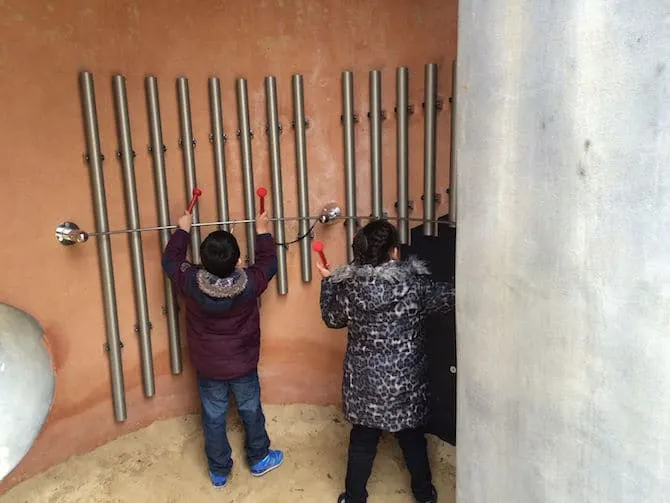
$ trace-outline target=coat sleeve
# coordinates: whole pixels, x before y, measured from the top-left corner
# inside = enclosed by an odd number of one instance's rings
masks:
[[[446,313],[454,309],[455,305],[455,293],[454,284],[447,282],[440,282],[424,277],[422,287],[423,307],[425,314],[442,313]]]
[[[270,233],[256,235],[255,260],[253,265],[249,266],[246,270],[252,285],[255,296],[260,296],[266,289],[270,281],[275,275],[277,271],[277,264],[276,245],[274,239]]]
[[[177,292],[187,296],[192,293],[192,282],[191,280],[194,269],[191,264],[186,261],[186,257],[189,241],[189,233],[183,230],[179,229],[173,233],[163,254],[162,261],[162,267],[172,282]]]
[[[343,300],[341,294],[341,283],[336,283],[329,278],[325,278],[321,283],[321,288],[320,305],[322,318],[328,328],[339,329],[347,327],[348,323],[348,318]]]

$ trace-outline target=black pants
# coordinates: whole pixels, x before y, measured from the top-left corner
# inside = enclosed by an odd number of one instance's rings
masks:
[[[348,462],[345,486],[346,490],[345,497],[347,503],[365,503],[368,497],[366,486],[371,473],[379,441],[382,434],[382,430],[354,425],[351,432],[348,456]],[[427,444],[423,430],[415,429],[408,429],[396,433],[406,464],[411,476],[412,493],[419,502],[430,501],[433,495],[432,477],[427,452]]]

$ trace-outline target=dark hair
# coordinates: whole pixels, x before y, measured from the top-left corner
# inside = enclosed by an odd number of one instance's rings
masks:
[[[354,238],[352,245],[354,257],[354,264],[359,265],[367,265],[378,266],[390,260],[390,256],[393,249],[398,248],[399,244],[398,232],[394,226],[386,220],[376,220],[369,223],[364,227],[358,231]]]
[[[230,276],[234,271],[240,257],[240,250],[236,238],[229,232],[221,230],[210,233],[202,243],[200,249],[202,264],[207,271],[216,276],[222,278]]]

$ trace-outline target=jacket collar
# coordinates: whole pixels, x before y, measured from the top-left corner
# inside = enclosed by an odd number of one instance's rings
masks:
[[[197,273],[196,278],[199,289],[205,294],[210,297],[218,299],[230,299],[241,295],[244,291],[247,285],[248,279],[245,269],[238,268],[229,276],[225,278],[220,278],[201,268]]]
[[[406,280],[410,275],[430,275],[430,271],[424,262],[414,256],[410,256],[405,261],[390,261],[375,267],[368,265],[359,266],[352,264],[341,266],[334,270],[331,276],[333,282],[340,282],[354,278],[371,278],[373,277],[390,281],[399,282]]]

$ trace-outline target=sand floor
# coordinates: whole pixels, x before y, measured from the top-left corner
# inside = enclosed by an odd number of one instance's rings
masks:
[[[242,427],[236,415],[231,415],[228,428],[236,465],[227,486],[221,489],[212,487],[207,475],[199,417],[194,415],[157,422],[146,428],[120,438],[87,454],[75,457],[15,487],[0,498],[0,503],[95,502],[169,503],[184,502],[194,503],[214,501],[244,503],[294,502],[335,503],[343,485],[349,428],[336,408],[309,406],[266,406],[265,410],[271,439],[274,447],[284,450],[286,458],[282,467],[259,479],[251,477],[244,462]],[[401,452],[394,438],[389,437],[382,440],[368,489],[370,503],[409,503],[413,501]],[[429,443],[435,484],[438,490],[440,503],[455,503],[455,448],[430,436]]]

